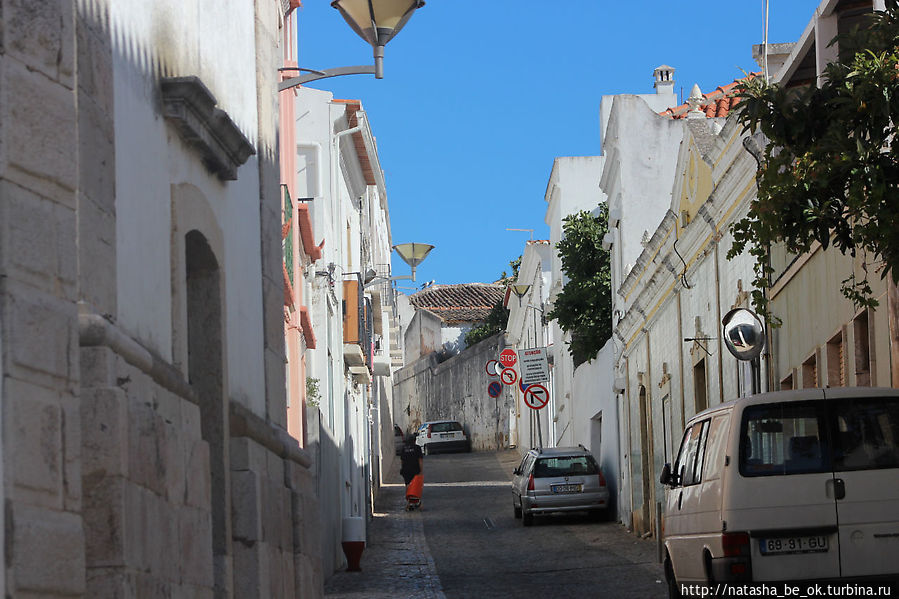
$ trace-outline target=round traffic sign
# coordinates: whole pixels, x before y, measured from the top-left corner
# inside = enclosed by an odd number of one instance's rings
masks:
[[[512,349],[504,349],[501,353],[499,359],[500,363],[506,368],[511,368],[516,364],[517,360],[517,353]]]
[[[499,376],[499,361],[491,359],[487,361],[485,368],[486,372],[489,376]]]
[[[493,398],[497,397],[501,394],[502,390],[502,384],[498,381],[493,381],[488,384],[487,389],[488,395]]]
[[[525,385],[522,378],[519,381],[519,388],[522,393],[524,393],[527,389],[529,385]]]
[[[524,395],[524,400],[525,404],[532,409],[539,410],[547,405],[549,398],[549,394],[547,388],[540,384],[536,384],[529,385]]]
[[[518,375],[517,371],[512,368],[504,368],[501,373],[500,377],[502,382],[507,385],[511,385],[515,384],[518,380]]]

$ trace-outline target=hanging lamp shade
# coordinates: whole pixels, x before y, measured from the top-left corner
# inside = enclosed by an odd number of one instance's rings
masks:
[[[426,3],[422,0],[333,0],[330,5],[337,9],[355,32],[373,47],[384,46],[400,31],[415,11]]]
[[[393,248],[408,265],[414,269],[420,264],[434,247],[433,245],[418,243],[406,243],[393,246]]]

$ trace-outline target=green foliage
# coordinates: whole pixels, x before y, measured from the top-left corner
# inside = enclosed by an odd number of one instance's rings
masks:
[[[465,336],[465,343],[469,347],[481,341],[498,333],[505,331],[508,322],[509,314],[509,310],[504,307],[501,299],[492,309],[486,318],[484,323],[471,329]],[[508,277],[505,271],[503,271],[498,283],[507,285],[514,281],[517,277],[521,262],[523,257],[520,256],[509,263],[512,270],[512,275]]]
[[[306,379],[306,405],[312,407],[318,407],[320,403],[320,382],[318,378],[308,377]]]
[[[563,238],[557,245],[564,272],[568,280],[555,300],[553,309],[547,314],[547,318],[557,320],[562,330],[571,334],[569,350],[576,365],[593,359],[612,334],[610,253],[602,248],[602,240],[608,229],[608,214],[606,205],[601,203],[597,217],[584,210],[563,219]]]
[[[887,11],[872,16],[869,28],[839,38],[840,59],[827,66],[823,84],[799,90],[766,84],[759,76],[745,83],[739,116],[745,131],[761,131],[769,140],[759,165],[757,198],[752,202],[747,216],[733,225],[734,244],[727,258],[748,251],[756,260],[753,301],[757,310],[775,324],[763,292],[773,274],[767,259],[769,246],[780,243],[790,252],[798,255],[810,250],[816,242],[854,257],[861,253],[862,274],[852,273],[842,284],[843,294],[859,306],[875,306],[867,276],[869,268],[883,276],[892,270],[894,283],[899,275],[899,136],[895,135],[899,116],[899,13],[893,1]]]

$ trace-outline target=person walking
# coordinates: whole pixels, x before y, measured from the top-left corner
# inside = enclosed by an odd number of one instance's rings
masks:
[[[416,434],[409,434],[406,438],[401,454],[401,468],[400,473],[406,485],[406,510],[410,511],[420,507],[423,488],[423,453],[421,448],[416,442]]]

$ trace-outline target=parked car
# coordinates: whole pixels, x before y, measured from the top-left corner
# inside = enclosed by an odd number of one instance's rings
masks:
[[[424,422],[417,431],[416,443],[421,446],[425,455],[441,452],[463,451],[471,452],[471,440],[465,433],[462,424],[456,421],[448,420]]]
[[[401,455],[404,444],[404,435],[402,430],[399,426],[395,424],[394,426],[395,448],[395,453],[397,456]]]
[[[670,596],[679,596],[679,584],[700,582],[872,580],[882,577],[899,579],[899,433],[899,389],[826,388],[761,394],[740,399],[703,411],[688,422],[674,467],[666,464],[659,480],[668,487],[664,525],[665,569]]]
[[[599,520],[604,519],[609,505],[609,493],[604,476],[593,455],[582,446],[571,447],[532,449],[524,456],[519,466],[514,470],[512,484],[514,517],[521,518],[524,526],[532,525],[534,516],[562,512],[586,511],[593,518]]]

